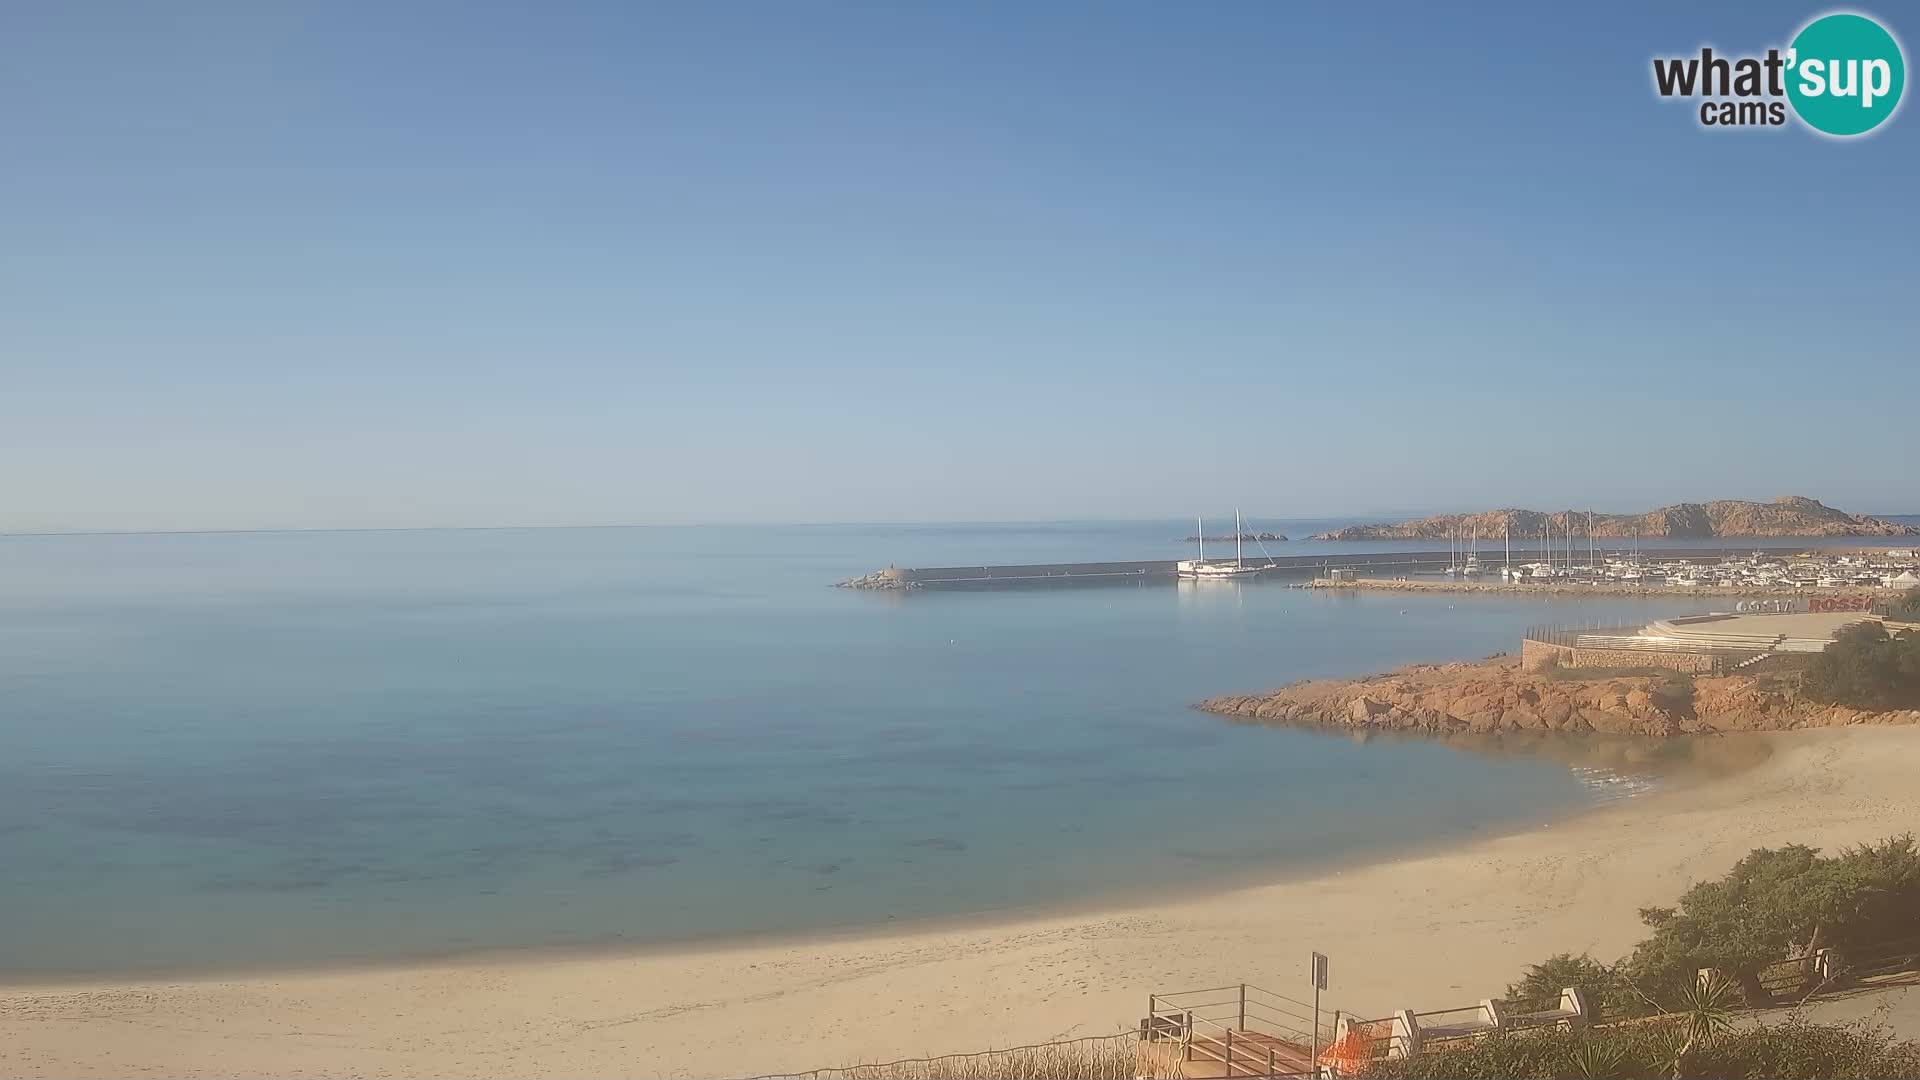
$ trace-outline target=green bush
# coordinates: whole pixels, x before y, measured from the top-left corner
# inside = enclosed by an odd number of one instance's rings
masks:
[[[1880,710],[1920,707],[1920,635],[1908,630],[1892,636],[1880,622],[1867,621],[1847,628],[1808,667],[1801,682],[1806,693],[1813,701],[1856,708]]]
[[[1693,1075],[1734,1080],[1909,1080],[1920,1077],[1920,1043],[1898,1040],[1882,1027],[1822,1025],[1793,1020],[1780,1025],[1751,1027],[1725,1033],[1710,1041],[1697,1055]]]
[[[1645,1011],[1642,1001],[1613,969],[1590,956],[1562,953],[1530,966],[1520,980],[1507,986],[1505,999],[1515,1011],[1528,1014],[1557,1008],[1563,988],[1574,987],[1583,991],[1592,1006],[1605,1015],[1630,1015]]]

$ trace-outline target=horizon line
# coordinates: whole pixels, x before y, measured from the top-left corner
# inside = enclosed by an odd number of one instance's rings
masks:
[[[1182,517],[1082,517],[1078,518],[1004,518],[998,519],[779,521],[538,524],[374,526],[247,527],[225,528],[118,528],[26,530],[0,530],[0,538],[40,538],[110,536],[186,536],[371,533],[665,529],[676,528],[804,528],[1052,525],[1161,523],[1186,520]],[[1324,522],[1389,514],[1328,514],[1260,518],[1267,522]],[[1920,511],[1858,513],[1854,516],[1884,519],[1920,516]],[[1488,513],[1525,508],[1502,507],[1492,511],[1442,511],[1427,515]],[[1586,512],[1616,514],[1611,510]]]

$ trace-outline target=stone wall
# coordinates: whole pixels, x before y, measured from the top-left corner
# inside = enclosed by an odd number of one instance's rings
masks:
[[[1589,648],[1573,648],[1571,666],[1579,668],[1627,668],[1654,667],[1694,674],[1710,674],[1718,669],[1718,658],[1711,654],[1701,653]]]
[[[1560,666],[1572,666],[1572,656],[1575,651],[1572,647],[1540,642],[1529,639],[1523,639],[1521,653],[1521,665],[1523,672],[1536,673]]]
[[[1555,667],[1576,668],[1660,668],[1693,674],[1709,674],[1718,670],[1718,658],[1711,654],[1702,653],[1580,647],[1553,644],[1526,639],[1522,641],[1521,664],[1523,672],[1538,673]]]

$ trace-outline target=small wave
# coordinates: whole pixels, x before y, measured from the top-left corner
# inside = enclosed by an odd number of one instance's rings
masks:
[[[1575,766],[1569,769],[1577,781],[1599,800],[1610,802],[1634,798],[1654,790],[1657,785],[1650,777],[1619,773],[1610,769],[1595,767]]]

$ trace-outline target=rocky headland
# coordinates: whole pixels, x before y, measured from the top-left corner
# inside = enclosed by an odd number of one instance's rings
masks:
[[[1384,732],[1448,736],[1547,733],[1591,733],[1662,737],[1871,724],[1920,724],[1920,711],[1871,712],[1810,702],[1800,693],[1793,675],[1726,676],[1630,675],[1584,678],[1521,672],[1518,658],[1502,656],[1478,662],[1412,665],[1390,673],[1347,680],[1305,680],[1264,694],[1215,696],[1197,704],[1199,709],[1245,721],[1365,733]]]
[[[1554,512],[1506,509],[1464,514],[1437,515],[1393,524],[1358,525],[1314,535],[1315,540],[1433,540],[1478,536],[1482,541],[1508,537],[1536,539],[1550,526],[1554,537],[1639,538],[1891,537],[1920,535],[1920,528],[1863,515],[1850,514],[1805,497],[1787,496],[1768,502],[1733,500],[1676,504],[1641,514],[1604,514],[1570,510]]]

